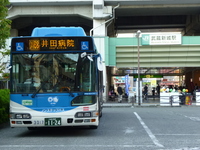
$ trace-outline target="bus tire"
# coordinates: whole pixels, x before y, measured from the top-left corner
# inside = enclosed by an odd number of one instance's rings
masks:
[[[99,127],[97,126],[89,126],[90,129],[97,129]]]
[[[101,119],[102,115],[102,112],[101,110],[99,118],[100,117]]]

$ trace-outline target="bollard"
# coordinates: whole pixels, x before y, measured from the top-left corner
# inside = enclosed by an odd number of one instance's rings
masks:
[[[134,107],[134,96],[132,96],[131,99],[132,103],[132,107]]]

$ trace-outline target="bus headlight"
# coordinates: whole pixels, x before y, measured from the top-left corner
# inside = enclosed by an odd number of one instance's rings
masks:
[[[31,115],[29,114],[25,114],[21,113],[23,114],[10,114],[10,118],[13,119],[30,119],[31,117]]]
[[[80,112],[75,115],[78,117],[83,117],[84,115],[84,114]]]
[[[29,114],[24,114],[22,115],[23,119],[30,119],[31,117],[31,115]]]
[[[86,112],[85,114],[84,112],[84,117],[91,117],[91,113],[90,112]]]
[[[79,112],[77,113],[76,113],[75,117],[77,118],[90,117],[91,117],[91,112]]]
[[[15,117],[17,119],[23,119],[22,114],[16,114]]]

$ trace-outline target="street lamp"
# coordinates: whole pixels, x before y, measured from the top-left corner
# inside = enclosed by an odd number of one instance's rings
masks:
[[[137,39],[138,43],[138,105],[141,105],[140,96],[140,36],[141,32],[139,29],[136,33],[136,36],[138,40]]]

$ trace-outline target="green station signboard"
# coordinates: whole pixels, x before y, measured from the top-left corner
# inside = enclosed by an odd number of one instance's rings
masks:
[[[163,75],[140,75],[140,78],[163,78]],[[138,75],[134,75],[134,78],[138,78]]]

